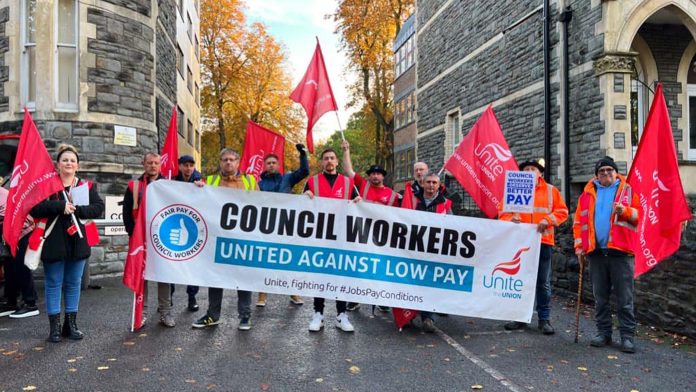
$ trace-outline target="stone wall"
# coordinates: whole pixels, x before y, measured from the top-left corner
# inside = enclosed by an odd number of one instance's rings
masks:
[[[87,81],[95,84],[96,96],[88,99],[88,111],[122,115],[150,121],[154,120],[152,101],[154,90],[153,76],[154,72],[154,57],[152,53],[151,46],[154,41],[154,31],[149,27],[136,21],[100,9],[88,8],[87,22],[95,24],[97,37],[88,41],[88,51],[96,55],[96,67],[88,69]]]
[[[151,12],[151,0],[103,0],[112,4],[132,10],[146,16],[150,16]]]
[[[7,24],[9,20],[9,7],[0,8],[0,112],[5,112],[9,111],[9,98],[5,93],[5,84],[9,79],[9,67],[6,63],[5,55],[9,50],[9,46],[10,42],[6,32]]]

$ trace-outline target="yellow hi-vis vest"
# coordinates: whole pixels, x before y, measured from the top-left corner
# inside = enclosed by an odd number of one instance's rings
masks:
[[[241,177],[245,190],[252,190],[256,188],[256,178],[252,175],[241,175]],[[213,186],[219,186],[221,179],[221,175],[210,175],[206,177],[206,184]]]

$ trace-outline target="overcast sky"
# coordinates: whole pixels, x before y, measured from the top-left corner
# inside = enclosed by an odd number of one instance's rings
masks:
[[[348,100],[346,88],[347,83],[345,70],[347,62],[345,55],[339,51],[339,37],[334,33],[335,27],[334,21],[325,17],[334,12],[337,5],[337,0],[246,0],[247,8],[247,16],[250,23],[258,21],[262,22],[268,27],[268,31],[279,41],[283,43],[286,48],[290,64],[290,71],[295,85],[301,80],[312,57],[316,42],[315,37],[319,38],[333,91],[339,108],[339,115],[342,128],[346,125],[350,113],[344,109]],[[325,114],[315,126],[314,131],[315,141],[324,139],[338,129],[338,122],[334,113],[330,112]]]

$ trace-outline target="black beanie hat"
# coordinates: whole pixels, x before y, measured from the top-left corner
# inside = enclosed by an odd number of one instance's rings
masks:
[[[605,156],[598,161],[595,166],[595,175],[597,175],[600,168],[602,167],[609,166],[613,168],[614,170],[618,172],[618,167],[614,161],[614,159],[608,156]]]

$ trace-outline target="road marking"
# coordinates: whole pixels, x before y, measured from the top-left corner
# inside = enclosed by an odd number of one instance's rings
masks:
[[[498,381],[509,390],[513,392],[522,392],[526,390],[511,381],[510,379],[483,360],[462,346],[454,339],[435,326],[435,331],[440,338],[441,338],[457,351],[484,371]]]

